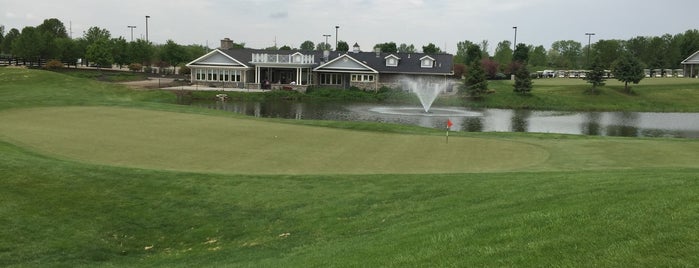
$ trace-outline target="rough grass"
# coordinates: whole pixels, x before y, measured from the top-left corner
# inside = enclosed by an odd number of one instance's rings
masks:
[[[590,267],[699,267],[699,234],[695,229],[699,218],[699,140],[596,137],[507,133],[459,133],[445,145],[441,131],[399,125],[320,121],[263,120],[145,101],[171,100],[158,92],[136,92],[120,87],[46,72],[0,69],[0,226],[0,267],[491,267],[513,266]],[[379,155],[411,161],[405,154],[430,149],[435,141],[456,158],[504,168],[498,169],[459,171],[459,166],[433,173],[408,172],[372,174],[374,168],[402,164],[375,157],[376,164],[361,158]],[[316,159],[331,167],[318,165],[316,172],[295,170],[277,175],[240,174],[240,168],[285,166],[283,162],[306,158],[317,154],[331,159]],[[239,153],[259,160],[261,155],[277,161],[274,166],[251,162],[234,169],[213,171],[203,167],[238,165],[222,157],[243,160]],[[314,147],[312,139],[327,145],[341,143],[330,139],[335,135],[349,140],[346,152],[359,153],[362,157],[328,155],[334,148]],[[277,145],[268,140],[269,130],[288,131],[293,138]],[[338,174],[356,161],[369,165],[360,175]],[[264,150],[243,150],[219,145],[222,141],[249,149],[256,146]],[[155,167],[163,158],[179,164],[175,167]],[[198,172],[168,171],[162,169],[193,170]],[[266,152],[290,152],[280,156]],[[297,165],[316,164],[300,160]]]

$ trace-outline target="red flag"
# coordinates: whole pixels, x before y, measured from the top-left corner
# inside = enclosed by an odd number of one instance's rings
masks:
[[[447,126],[449,129],[452,125],[453,127],[453,124],[451,120],[449,118],[447,122]]]

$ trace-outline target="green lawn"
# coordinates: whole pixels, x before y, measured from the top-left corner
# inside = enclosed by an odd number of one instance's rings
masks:
[[[523,108],[543,110],[632,111],[665,112],[699,112],[699,79],[683,78],[645,78],[638,85],[629,84],[632,89],[632,94],[625,92],[623,83],[613,79],[607,80],[605,86],[599,87],[596,94],[586,93],[591,86],[582,79],[552,78],[554,79],[537,79],[533,80],[534,87],[530,96],[521,96],[513,94],[512,81],[489,81],[489,86],[495,93],[487,95],[482,101],[468,101],[467,105],[474,107]]]
[[[616,267],[699,266],[699,234],[696,230],[699,212],[699,139],[589,137],[566,135],[503,133],[453,133],[446,145],[443,131],[407,126],[367,123],[257,119],[222,112],[167,104],[175,97],[158,91],[133,91],[123,87],[48,72],[0,68],[0,225],[0,266],[9,267],[392,267],[612,266]]]

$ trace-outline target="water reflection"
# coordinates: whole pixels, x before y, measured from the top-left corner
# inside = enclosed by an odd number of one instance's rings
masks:
[[[602,135],[602,131],[601,133],[602,128],[600,123],[601,117],[600,113],[591,112],[583,113],[583,115],[584,120],[581,124],[581,129],[582,129],[581,133],[587,135]]]
[[[527,132],[529,123],[529,121],[528,121],[531,116],[531,111],[529,110],[515,110],[511,118],[511,131],[514,132]]]
[[[258,117],[286,118],[300,120],[302,119],[381,122],[414,125],[426,127],[444,129],[446,124],[448,118],[455,124],[451,129],[455,131],[482,132],[532,132],[616,136],[674,137],[699,138],[699,113],[645,113],[623,112],[569,112],[493,109],[482,109],[475,113],[483,116],[447,117],[434,117],[414,115],[384,114],[374,111],[377,105],[365,104],[309,103],[286,101],[262,102],[198,102],[191,105],[226,111]],[[452,107],[449,109],[462,109]]]
[[[462,131],[471,132],[482,132],[484,128],[484,118],[482,117],[467,117],[463,119],[462,123],[463,127],[461,129]]]

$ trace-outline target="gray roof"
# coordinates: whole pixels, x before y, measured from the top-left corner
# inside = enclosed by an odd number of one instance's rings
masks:
[[[451,74],[452,70],[453,58],[452,54],[446,54],[404,53],[386,53],[382,52],[378,54],[374,52],[360,52],[358,53],[348,52],[347,55],[367,65],[380,73],[394,73],[437,74]],[[421,67],[421,58],[426,56],[428,56],[435,59],[435,66],[431,68],[425,68]],[[400,59],[397,66],[386,66],[386,59],[384,59],[390,55],[394,55]]]
[[[453,55],[444,53],[436,54],[414,53],[388,53],[382,52],[377,54],[376,52],[344,52],[330,51],[328,62],[345,54],[381,73],[399,73],[422,74],[452,74]],[[252,54],[259,53],[286,55],[291,55],[297,52],[306,55],[314,55],[317,63],[312,66],[317,67],[323,64],[322,60],[323,51],[282,50],[273,50],[251,49],[245,48],[243,49],[219,49],[220,51],[237,60],[247,65],[252,61]],[[426,56],[435,59],[435,65],[431,68],[422,68],[420,59]],[[393,55],[399,58],[398,66],[386,66],[386,56]]]

